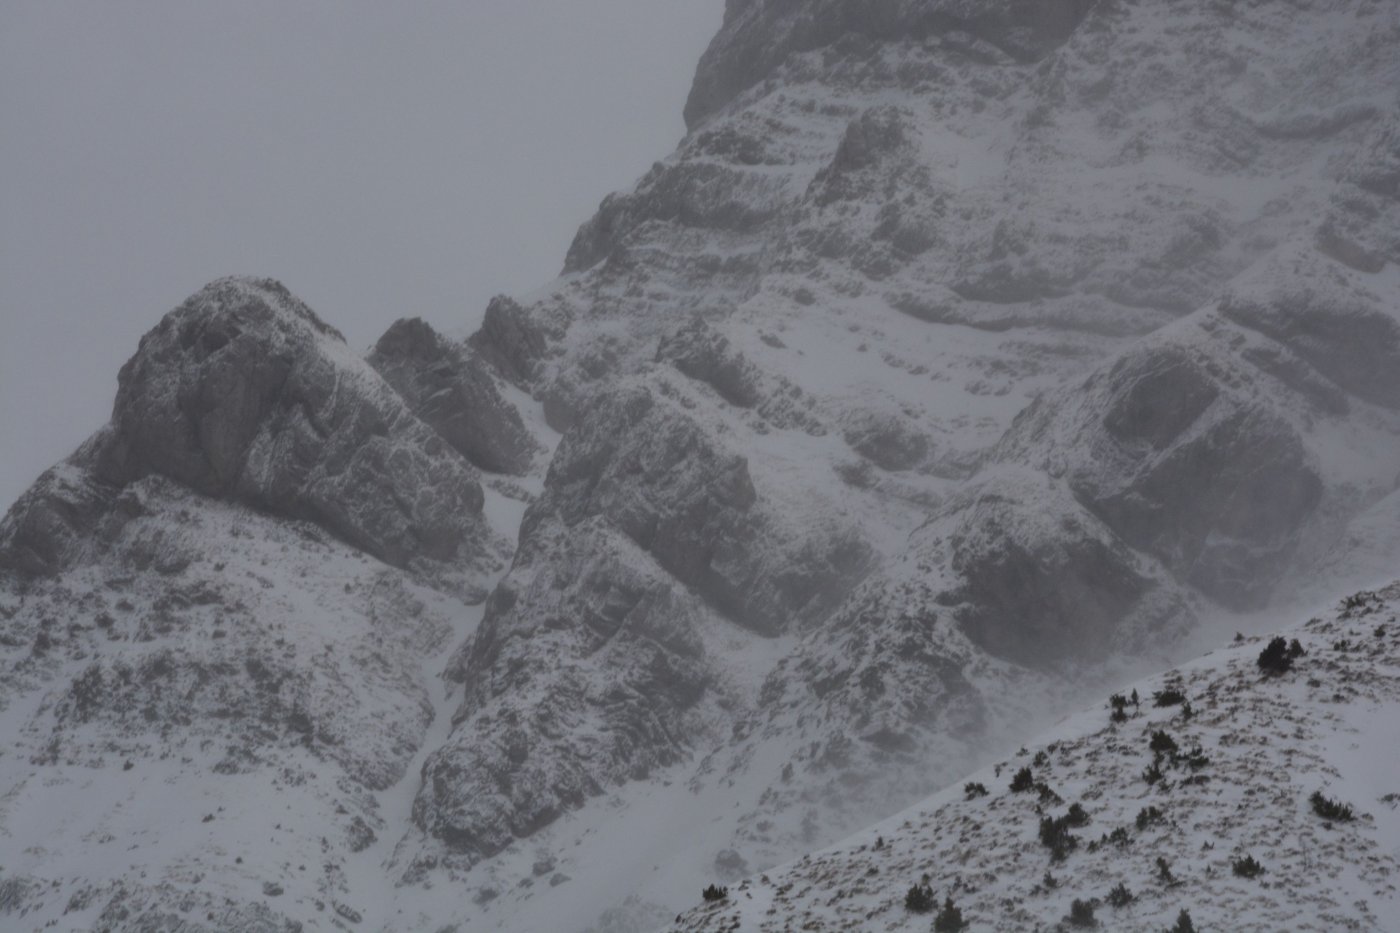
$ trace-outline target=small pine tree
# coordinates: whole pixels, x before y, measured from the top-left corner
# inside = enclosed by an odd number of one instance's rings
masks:
[[[1234,860],[1232,864],[1232,871],[1235,876],[1251,879],[1256,878],[1265,871],[1264,867],[1249,854],[1244,857]]]
[[[1143,771],[1142,777],[1145,782],[1150,785],[1154,785],[1163,779],[1163,773],[1158,762],[1155,759],[1154,762]]]
[[[1127,847],[1131,842],[1131,838],[1126,828],[1119,826],[1103,838],[1103,844],[1110,844],[1120,848]]]
[[[1042,880],[1042,886],[1047,890],[1053,890],[1058,888],[1060,883],[1058,879],[1047,869],[1044,874]]]
[[[728,895],[728,891],[727,887],[721,887],[712,883],[702,891],[702,898],[707,902],[717,901],[726,899]]]
[[[964,786],[965,797],[969,801],[979,797],[986,796],[988,792],[987,788],[981,782],[969,782]]]
[[[1175,882],[1175,878],[1171,870],[1169,862],[1163,856],[1158,856],[1156,860],[1156,864],[1158,879],[1165,883],[1170,884]]]
[[[1126,906],[1133,901],[1135,896],[1133,894],[1124,883],[1121,882],[1109,892],[1106,899],[1108,904],[1116,909]]]
[[[1311,805],[1314,813],[1326,820],[1331,821],[1349,822],[1355,819],[1354,811],[1350,804],[1345,804],[1327,797],[1319,791],[1315,791],[1310,798]]]
[[[1148,806],[1141,809],[1137,815],[1135,820],[1136,826],[1139,831],[1143,830],[1149,826],[1164,822],[1164,816],[1161,810],[1154,806]]]
[[[1197,933],[1188,910],[1184,908],[1179,912],[1176,924],[1165,932],[1167,933]]]
[[[1010,784],[1010,791],[1018,793],[1028,791],[1034,788],[1035,784],[1033,773],[1029,767],[1022,766],[1015,774]]]
[[[1288,672],[1293,666],[1294,657],[1290,654],[1288,643],[1283,637],[1279,636],[1272,639],[1269,643],[1261,652],[1257,661],[1258,666],[1266,675],[1271,676],[1281,675]]]
[[[945,898],[945,902],[934,920],[933,929],[934,933],[960,933],[970,925],[970,921],[964,919],[960,910],[955,905],[950,894]]]
[[[1173,688],[1167,688],[1153,693],[1154,707],[1168,707],[1182,704],[1185,700],[1185,696],[1179,689]]]
[[[1066,918],[1066,922],[1071,926],[1081,928],[1086,928],[1098,926],[1094,914],[1097,904],[1095,900],[1088,900],[1074,899],[1071,905],[1070,911]]]
[[[1175,740],[1166,732],[1162,730],[1155,730],[1152,734],[1149,744],[1149,749],[1155,753],[1162,753],[1174,755],[1178,750],[1178,746]]]
[[[1050,849],[1053,862],[1063,861],[1078,844],[1078,839],[1069,832],[1071,824],[1068,817],[1053,818],[1048,816],[1041,819],[1039,826],[1039,838],[1043,845]]]
[[[1192,748],[1181,760],[1191,771],[1198,771],[1206,767],[1210,764],[1210,760],[1201,747],[1198,745]]]
[[[918,913],[927,913],[935,907],[936,903],[932,889],[927,883],[916,883],[907,892],[905,902],[905,908],[911,912]]]

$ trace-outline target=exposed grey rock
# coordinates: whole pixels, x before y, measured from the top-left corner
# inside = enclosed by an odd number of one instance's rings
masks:
[[[931,446],[927,436],[919,432],[907,419],[893,413],[866,411],[854,416],[845,429],[843,436],[852,449],[883,469],[891,471],[902,471],[916,467],[929,455]]]
[[[471,860],[495,854],[519,837],[528,836],[605,789],[674,762],[688,753],[689,712],[703,697],[712,678],[692,621],[701,608],[603,519],[595,518],[569,529],[552,519],[523,536],[515,567],[490,598],[481,630],[454,674],[467,689],[451,738],[424,764],[424,781],[413,807],[413,822],[453,851]],[[527,693],[537,697],[527,704],[518,700]]]
[[[90,471],[64,462],[48,470],[13,504],[0,524],[0,570],[10,570],[24,576],[47,576],[55,574],[76,562],[91,544],[91,537],[108,510],[117,492],[116,488],[99,480]]]
[[[706,696],[714,679],[699,633],[699,618],[716,609],[740,624],[770,635],[830,607],[854,585],[869,563],[869,547],[849,532],[829,537],[823,530],[795,539],[778,530],[758,502],[743,459],[719,447],[680,407],[638,386],[600,398],[558,445],[542,495],[526,513],[514,566],[488,600],[486,616],[470,649],[451,670],[467,691],[449,742],[428,761],[413,815],[418,826],[469,860],[491,855],[610,788],[690,755],[691,713]],[[548,697],[523,707],[517,699],[525,694]]]
[[[1076,496],[1127,542],[1158,557],[1179,576],[1231,606],[1257,605],[1266,597],[1297,543],[1297,533],[1322,498],[1322,484],[1316,463],[1291,424],[1255,394],[1231,390],[1227,374],[1210,355],[1173,341],[1155,341],[1136,348],[1073,388],[1074,403],[1063,393],[1037,404],[1021,416],[1001,446],[1000,456],[1043,465],[1066,477]]]
[[[814,400],[789,380],[763,372],[724,335],[697,316],[689,324],[661,339],[656,354],[656,362],[668,362],[685,375],[710,386],[728,403],[742,409],[751,409],[769,425],[780,429],[794,428],[819,437],[827,432],[813,412]]]
[[[895,107],[878,107],[865,111],[847,126],[830,164],[817,175],[813,183],[813,193],[818,204],[825,205],[833,202],[908,193],[897,176],[891,177],[891,171],[909,170],[917,164],[916,154],[918,135],[909,116]]]
[[[1099,660],[1145,644],[1169,624],[1179,629],[1191,615],[1178,594],[1162,583],[1115,533],[1084,510],[1064,489],[1049,481],[1012,474],[995,474],[959,497],[949,538],[950,566],[962,580],[939,599],[952,607],[967,636],[993,654],[1033,667],[1071,661]]]
[[[543,516],[556,515],[568,526],[595,515],[604,515],[670,573],[727,616],[757,631],[776,633],[796,619],[833,605],[864,572],[869,553],[866,545],[850,534],[793,541],[777,537],[757,498],[744,458],[725,449],[683,410],[637,387],[600,399],[557,447],[542,497],[527,514],[521,533],[525,541]]]
[[[527,316],[520,305],[506,296],[497,296],[489,303],[480,329],[469,338],[468,345],[493,366],[505,378],[520,387],[528,388],[546,351],[546,333],[531,316]],[[557,339],[560,332],[556,331],[551,334]]]
[[[95,456],[96,473],[105,483],[124,484],[152,472],[168,476],[206,495],[234,499],[291,517],[311,520],[390,563],[404,566],[417,559],[480,565],[496,547],[480,516],[483,495],[470,467],[438,434],[414,417],[403,402],[366,364],[351,355],[340,337],[278,283],[268,280],[222,279],[206,287],[170,314],[142,340],[140,351],[122,368],[109,436]]]
[[[526,429],[516,408],[504,399],[492,377],[469,350],[452,344],[419,318],[396,321],[380,339],[366,361],[405,399],[412,411],[477,467],[491,472],[521,474],[528,470],[539,445]]]
[[[564,266],[564,273],[583,271],[616,254],[626,243],[626,235],[646,222],[674,222],[687,227],[735,232],[752,232],[777,216],[785,203],[786,177],[757,171],[704,162],[657,163],[632,194],[613,194],[604,200],[595,216],[581,226],[570,248]]]
[[[709,384],[729,403],[744,408],[752,408],[762,400],[762,393],[759,384],[762,377],[758,369],[731,345],[729,341],[709,327],[702,318],[696,318],[691,324],[661,341],[656,356],[657,362],[669,362],[687,376]]]
[[[1033,60],[1065,40],[1093,4],[1088,0],[938,0],[929,3],[912,0],[824,0],[820,2],[727,0],[723,27],[702,58],[685,110],[687,125],[694,129],[744,91],[771,75],[789,56],[831,44],[848,34],[874,39],[919,39],[932,34],[966,32],[1019,59]]]
[[[1230,320],[1257,331],[1288,347],[1319,373],[1349,393],[1376,404],[1400,409],[1400,321],[1374,297],[1361,294],[1348,295],[1342,290],[1304,287],[1279,288],[1266,295],[1228,296],[1220,305],[1221,313]]]

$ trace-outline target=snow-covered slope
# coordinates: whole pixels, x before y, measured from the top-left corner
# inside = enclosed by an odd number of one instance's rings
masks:
[[[1394,930],[1400,905],[1400,589],[1358,593],[1305,624],[1262,637],[1246,638],[1160,675],[1124,685],[1103,703],[1067,718],[1011,755],[840,844],[728,886],[728,896],[691,909],[670,928],[678,931],[927,930],[950,898],[970,930],[1035,931],[1069,927],[1074,901],[1094,902],[1090,912],[1104,930],[1168,931],[1185,909],[1199,931]],[[1257,658],[1276,636],[1295,643],[1291,671],[1262,671]],[[910,889],[927,885],[934,906],[925,912],[905,906]],[[1350,819],[1318,814],[1314,794],[1351,809]],[[1264,869],[1256,876],[1236,873],[1251,857]],[[1031,777],[1022,790],[1011,789],[1023,768]],[[1111,896],[1120,884],[1131,899]]]
[[[735,0],[698,71],[681,146],[581,227],[558,280],[531,296],[493,300],[477,333],[449,338],[418,321],[397,321],[363,359],[278,282],[221,279],[164,317],[123,370],[112,422],[26,494],[0,523],[0,714],[9,746],[0,758],[5,917],[99,927],[488,929],[632,931],[661,925],[693,899],[698,879],[734,880],[850,834],[977,769],[1108,686],[1188,658],[1225,631],[1258,631],[1271,614],[1393,577],[1400,560],[1396,464],[1400,462],[1400,6],[1369,0],[1240,3],[1128,0]],[[126,855],[84,855],[108,834]],[[176,842],[132,850],[139,830]]]

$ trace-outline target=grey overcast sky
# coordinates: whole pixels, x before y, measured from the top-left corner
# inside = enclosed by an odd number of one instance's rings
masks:
[[[4,0],[0,4],[0,513],[46,468],[69,453],[108,417],[119,367],[161,315],[211,278],[238,272],[279,277],[358,347],[368,346],[394,318],[415,315],[454,330],[474,326],[491,294],[530,291],[557,275],[572,234],[606,193],[629,185],[684,134],[681,111],[698,56],[719,25],[724,0],[469,0],[399,3],[347,0],[232,0],[228,2]]]

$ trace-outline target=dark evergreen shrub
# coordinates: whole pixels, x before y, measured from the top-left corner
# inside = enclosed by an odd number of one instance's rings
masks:
[[[1034,788],[1035,784],[1033,773],[1030,768],[1022,766],[1015,774],[1010,784],[1010,791],[1018,793],[1028,791]]]
[[[1196,929],[1193,924],[1190,914],[1184,907],[1179,913],[1176,924],[1165,932],[1168,933],[1196,933]]]
[[[1137,815],[1135,821],[1137,829],[1140,831],[1150,826],[1164,822],[1164,815],[1161,810],[1154,806],[1148,806],[1141,809]]]
[[[1106,900],[1108,904],[1116,909],[1126,906],[1134,900],[1134,896],[1124,883],[1121,882],[1111,890],[1107,896]]]
[[[702,891],[702,897],[705,901],[710,902],[727,899],[728,891],[727,887],[721,887],[712,883]]]
[[[1251,879],[1258,877],[1265,869],[1260,863],[1251,856],[1235,859],[1232,863],[1232,871],[1235,876]]]
[[[1066,922],[1072,927],[1083,928],[1097,927],[1097,922],[1093,916],[1098,902],[1091,900],[1076,899],[1072,902],[1070,911],[1066,918]]]
[[[1257,661],[1258,666],[1267,676],[1280,675],[1289,671],[1292,667],[1294,658],[1290,654],[1287,641],[1282,636],[1273,638],[1270,642],[1261,652]]]
[[[968,801],[980,797],[988,795],[988,789],[980,782],[968,782],[964,788],[965,796]]]
[[[1155,707],[1168,707],[1182,704],[1185,700],[1185,696],[1180,690],[1173,688],[1168,688],[1163,690],[1154,692],[1153,697]]]
[[[934,920],[933,929],[934,933],[959,933],[970,926],[970,922],[964,919],[960,910],[955,905],[950,895],[945,898],[945,902]]]
[[[932,889],[927,883],[917,883],[910,888],[906,895],[905,908],[913,913],[927,913],[935,907],[936,903]]]
[[[1193,747],[1194,748],[1179,760],[1193,771],[1198,771],[1206,767],[1210,764],[1210,760],[1204,753],[1201,747],[1198,745]]]
[[[1168,884],[1174,883],[1175,879],[1170,867],[1170,863],[1162,856],[1158,856],[1156,860],[1156,866],[1158,879]]]
[[[1352,806],[1327,797],[1319,791],[1315,791],[1310,798],[1311,805],[1314,813],[1326,820],[1333,821],[1350,822],[1356,818]]]
[[[1161,753],[1174,755],[1178,751],[1178,746],[1175,740],[1167,733],[1161,730],[1155,730],[1152,734],[1149,744],[1149,749],[1155,753]]]
[[[1110,844],[1120,848],[1126,847],[1131,844],[1131,838],[1126,828],[1120,826],[1116,828],[1109,834],[1105,835],[1101,841],[1101,844]]]
[[[1039,837],[1042,845],[1050,849],[1052,861],[1056,862],[1061,861],[1077,846],[1079,840],[1069,832],[1070,824],[1067,817],[1054,818],[1048,816],[1041,819],[1039,827]]]

